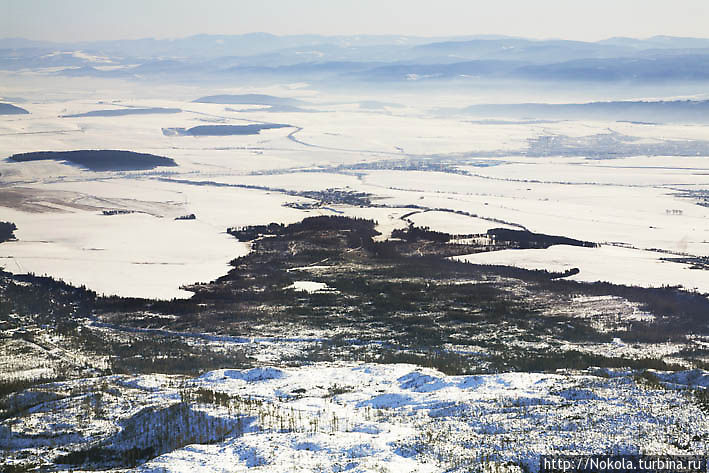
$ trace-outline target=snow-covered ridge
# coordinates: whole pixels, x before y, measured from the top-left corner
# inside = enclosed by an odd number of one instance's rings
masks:
[[[507,373],[494,375],[452,376],[411,365],[319,364],[307,367],[212,371],[194,380],[193,388],[227,394],[241,407],[246,399],[259,401],[257,420],[239,436],[211,445],[194,445],[165,454],[143,465],[140,471],[192,471],[289,471],[465,471],[469,465],[512,463],[536,471],[539,455],[554,453],[577,454],[607,453],[687,454],[701,448],[699,440],[709,425],[709,418],[680,391],[669,389],[651,389],[628,374],[598,376],[577,374]],[[701,386],[709,384],[708,372],[696,371],[657,376],[663,381]]]
[[[156,456],[137,468],[145,472],[232,471],[417,472],[469,471],[470,467],[504,466],[503,471],[536,470],[540,454],[690,454],[702,451],[709,426],[709,413],[701,410],[693,392],[709,387],[709,372],[698,370],[671,373],[597,369],[585,372],[517,373],[453,376],[408,364],[318,363],[307,366],[286,368],[265,366],[246,370],[222,368],[191,379],[165,375],[111,376],[52,383],[13,395],[11,404],[20,410],[0,422],[0,443],[12,456],[30,454],[56,465],[69,454],[100,448],[118,458],[130,449],[153,450]],[[92,469],[90,462],[81,468]]]

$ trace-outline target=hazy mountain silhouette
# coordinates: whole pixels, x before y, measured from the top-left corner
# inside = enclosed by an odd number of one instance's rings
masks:
[[[207,96],[196,99],[192,102],[199,103],[228,104],[259,105],[271,105],[286,106],[284,105],[294,106],[306,103],[297,99],[279,97],[261,94],[242,94],[240,95],[219,95]]]
[[[613,38],[595,42],[556,40],[536,40],[499,36],[482,36],[427,38],[404,36],[331,36],[309,35],[278,36],[265,33],[242,35],[200,35],[170,40],[150,39],[62,43],[23,40],[18,38],[0,39],[0,68],[8,70],[55,68],[57,74],[168,81],[203,81],[228,82],[241,79],[245,83],[258,83],[259,79],[331,81],[336,85],[346,82],[460,80],[488,79],[493,80],[619,82],[654,83],[671,81],[700,82],[709,80],[709,39],[659,36],[647,39]],[[261,105],[299,105],[292,101],[274,101],[265,97],[248,99],[248,94],[235,99],[247,104],[250,99]],[[237,103],[223,97],[220,103]]]
[[[160,114],[169,114],[180,113],[182,110],[178,108],[168,108],[155,107],[151,108],[133,108],[117,109],[97,110],[75,114],[62,115],[62,118],[95,117],[111,117],[131,115]]]
[[[688,101],[624,101],[596,102],[577,104],[551,104],[535,103],[513,104],[486,104],[469,106],[458,111],[470,115],[489,117],[504,117],[550,119],[599,119],[606,120],[648,122],[665,122],[709,123],[709,101]]]

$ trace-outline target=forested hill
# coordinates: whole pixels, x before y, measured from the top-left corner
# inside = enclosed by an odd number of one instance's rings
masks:
[[[21,162],[46,160],[63,161],[82,166],[93,171],[149,170],[161,166],[178,166],[174,159],[149,154],[118,150],[78,150],[76,151],[46,151],[23,153],[13,155],[8,158],[10,161]]]

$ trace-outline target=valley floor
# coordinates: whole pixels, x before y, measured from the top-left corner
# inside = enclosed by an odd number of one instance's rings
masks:
[[[308,106],[275,107],[250,102],[266,95],[247,95],[249,104],[192,100],[219,92],[191,86],[151,88],[152,96],[141,96],[144,84],[65,79],[61,89],[49,71],[0,72],[5,90],[18,97],[52,89],[46,98],[22,102],[30,113],[0,117],[0,158],[28,152],[92,150],[89,162],[68,153],[30,161],[0,160],[0,426],[0,459],[3,471],[104,471],[537,472],[540,454],[706,454],[709,443],[709,137],[705,124],[602,120],[537,120],[471,116],[462,108],[447,111],[440,106],[467,104],[471,94],[457,89],[441,96],[394,90],[373,97],[345,96],[296,84],[272,86],[267,92],[297,98]],[[108,149],[130,151],[153,160],[131,167]]]

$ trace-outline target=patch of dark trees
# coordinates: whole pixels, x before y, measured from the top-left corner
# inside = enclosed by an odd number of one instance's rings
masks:
[[[505,242],[512,247],[522,249],[545,249],[553,245],[567,245],[593,248],[600,246],[592,242],[583,241],[561,236],[550,235],[535,233],[529,231],[515,230],[503,228],[495,228],[487,231],[487,235],[491,237],[496,242]]]
[[[25,114],[30,114],[27,110],[8,103],[0,103],[0,115],[4,115]]]
[[[709,334],[709,297],[705,294],[683,290],[679,287],[669,286],[650,288],[612,284],[607,282],[587,283],[564,279],[546,282],[540,281],[541,287],[547,287],[562,293],[591,295],[595,296],[608,295],[618,296],[632,302],[638,303],[643,309],[656,316],[657,320],[651,323],[631,322],[629,329],[623,336],[623,340],[647,342],[680,341],[686,340],[686,335],[699,333],[704,334]]]
[[[651,369],[658,370],[683,370],[682,366],[670,364],[661,359],[643,358],[638,359],[608,356],[584,352],[576,350],[568,351],[551,351],[547,353],[530,356],[521,356],[513,354],[500,357],[495,360],[496,367],[501,371],[538,372],[548,372],[560,369],[576,369],[581,370],[596,366],[601,366],[605,368],[627,368],[639,370]]]
[[[98,331],[86,329],[80,320],[93,319],[96,313],[113,314],[126,319],[135,315],[141,317],[144,311],[153,311],[158,314],[184,315],[196,312],[200,308],[191,300],[160,301],[117,297],[97,297],[96,293],[83,287],[75,287],[53,278],[30,275],[15,275],[0,270],[0,326],[3,330],[16,329],[15,335],[21,338],[32,337],[29,333],[23,335],[23,329],[29,320],[36,324],[48,327],[65,337],[67,343],[77,346],[88,352],[110,356],[110,368],[104,373],[122,373],[127,374],[155,372],[195,376],[209,370],[232,367],[252,368],[252,360],[239,350],[219,352],[189,343],[179,337],[168,334],[158,335],[150,332],[134,331],[129,341],[112,337],[105,337]],[[0,384],[0,395],[24,389],[29,386],[62,379],[55,376],[51,379],[9,380]],[[157,326],[164,327],[175,320],[171,317],[163,317],[156,315],[150,319]],[[22,318],[11,317],[11,314],[21,314]]]
[[[709,413],[709,389],[705,388],[703,389],[699,388],[694,393],[695,399],[701,410],[705,412],[705,413]]]
[[[92,346],[96,350],[105,350],[110,346],[111,360],[110,372],[115,373],[127,374],[156,372],[160,373],[196,376],[210,370],[230,368],[246,369],[253,366],[253,359],[249,358],[240,350],[235,350],[224,352],[219,352],[200,346],[193,346],[178,337],[164,336],[159,336],[149,333],[143,335],[139,333],[129,342],[106,342],[99,338],[93,342],[106,344],[103,349],[99,346]],[[80,339],[90,336],[82,332],[76,338]],[[170,323],[166,320],[162,323]]]
[[[35,463],[31,462],[30,463],[12,464],[5,465],[0,467],[0,473],[24,473],[37,471],[39,469],[39,465]]]
[[[22,153],[12,155],[8,159],[15,162],[23,162],[47,160],[64,161],[81,166],[92,171],[117,171],[140,170],[150,170],[160,166],[166,166],[170,167],[177,166],[176,162],[170,158],[144,153],[120,150],[78,150],[74,151],[46,151]]]
[[[202,125],[193,127],[188,129],[182,128],[162,128],[164,136],[221,136],[244,135],[255,135],[259,134],[261,130],[274,129],[290,127],[292,125],[267,123],[265,124],[233,125]]]
[[[41,376],[33,378],[8,378],[0,379],[0,399],[9,394],[22,391],[35,386],[47,383],[61,381],[65,379],[63,376],[50,375],[48,376]],[[0,415],[0,419],[8,418],[13,411],[11,409],[7,409],[6,403],[0,400],[0,412],[4,410],[6,411]]]
[[[580,272],[579,268],[571,268],[562,272],[551,276],[550,279],[557,279],[569,277],[580,273]]]
[[[228,228],[227,233],[244,242],[252,241],[263,236],[293,236],[303,232],[345,231],[355,233],[359,239],[365,240],[369,240],[380,233],[373,228],[375,224],[372,220],[342,216],[317,216],[306,218],[299,222],[288,225],[277,223],[271,223],[267,225],[257,225],[253,226]]]
[[[0,320],[5,320],[9,314],[14,313],[33,316],[37,316],[39,321],[44,322],[69,320],[75,317],[87,317],[96,305],[97,294],[83,286],[77,287],[60,280],[45,276],[37,276],[33,274],[24,274],[16,275],[0,269]]]
[[[577,267],[561,272],[553,272],[542,270],[529,270],[506,266],[473,265],[445,259],[437,252],[415,256],[403,253],[407,243],[417,244],[424,242],[430,247],[449,241],[451,236],[444,233],[410,227],[398,234],[406,243],[388,241],[374,242],[374,222],[338,216],[311,217],[293,225],[272,224],[238,229],[229,229],[229,233],[243,241],[252,241],[263,236],[272,236],[288,239],[307,240],[314,234],[332,230],[345,231],[344,240],[349,248],[360,248],[370,253],[372,257],[396,263],[387,267],[385,277],[393,278],[418,276],[451,278],[455,276],[488,274],[530,282],[540,289],[558,294],[613,295],[638,303],[658,318],[653,324],[636,322],[623,338],[641,340],[680,339],[688,333],[706,332],[709,327],[709,299],[702,294],[685,291],[677,287],[646,288],[613,284],[603,282],[591,283],[571,281],[563,279],[579,272]],[[388,296],[376,299],[375,306],[387,313],[415,307],[415,299],[393,297],[406,291],[382,288],[363,278],[327,282],[331,286],[343,291],[361,294],[373,290]],[[501,234],[518,247],[545,248],[553,244],[571,244],[575,246],[592,247],[594,243],[562,237],[518,231],[503,230]],[[324,245],[320,245],[322,254],[313,249],[312,257],[329,257]],[[486,299],[494,300],[500,295],[488,294],[475,304],[479,304]],[[499,314],[509,314],[510,306],[502,304]],[[333,296],[321,295],[323,299]],[[362,283],[354,286],[358,280]]]
[[[446,243],[451,240],[451,234],[430,230],[430,227],[418,227],[411,224],[406,229],[396,229],[392,231],[392,238],[397,238],[408,242],[425,241],[431,241],[435,242]]]
[[[194,220],[196,219],[196,215],[193,213],[192,213],[185,215],[176,217],[175,220]]]
[[[539,288],[565,294],[614,295],[642,304],[646,309],[659,317],[658,323],[670,332],[659,332],[659,336],[667,337],[673,334],[709,327],[709,299],[701,294],[684,291],[675,287],[645,288],[600,282],[587,283],[561,279],[576,272],[572,269],[565,273],[559,273],[502,266],[473,265],[444,259],[434,255],[419,257],[402,256],[394,247],[389,253],[380,249],[389,242],[375,242],[371,239],[378,234],[373,221],[339,216],[320,216],[307,218],[300,222],[289,225],[275,224],[228,229],[228,233],[242,241],[253,241],[263,236],[279,237],[284,241],[312,241],[318,243],[302,254],[304,258],[316,258],[320,256],[335,255],[348,248],[362,248],[376,258],[384,258],[388,262],[398,262],[397,266],[387,266],[386,275],[392,277],[414,276],[425,270],[427,277],[453,277],[467,273],[482,272],[535,283]],[[216,294],[216,284],[211,283],[203,286],[204,292],[190,300],[158,301],[113,296],[97,298],[95,293],[47,277],[27,276],[12,276],[8,273],[0,273],[15,280],[34,283],[28,286],[9,284],[5,290],[5,299],[26,313],[57,312],[58,308],[47,303],[63,301],[73,307],[84,301],[84,307],[99,307],[111,312],[148,310],[169,314],[188,314],[198,309],[198,303],[208,302]],[[351,286],[360,278],[354,278],[344,286],[345,280],[338,281],[338,288],[356,292],[367,290],[368,284],[365,277],[361,285]],[[275,277],[279,269],[273,265],[287,265],[286,255],[274,261],[269,260],[257,269],[274,271],[268,277]],[[326,232],[339,232],[342,236],[342,247],[326,248],[334,241],[321,238]],[[236,265],[262,256],[256,253],[231,262]],[[264,299],[284,297],[279,287],[278,292],[262,294]],[[223,297],[234,300],[244,296],[226,292]],[[390,305],[395,300],[388,298],[383,304]],[[239,273],[238,266],[233,271],[234,277]],[[287,285],[293,282],[287,279],[282,282]],[[39,297],[38,292],[44,292],[45,296]],[[46,295],[49,290],[55,295]],[[395,309],[396,303],[389,308]]]
[[[88,449],[75,451],[59,456],[55,459],[55,463],[59,465],[70,465],[74,466],[87,465],[100,465],[104,467],[108,465],[134,467],[156,456],[154,447],[140,448],[135,447],[130,449],[120,450],[111,448],[95,446]]]
[[[135,213],[135,211],[133,210],[121,209],[113,209],[111,210],[103,210],[101,215],[108,216],[122,215]]]
[[[159,408],[147,407],[121,422],[121,428],[116,434],[103,440],[100,444],[87,449],[74,451],[58,457],[54,462],[61,465],[95,465],[121,467],[134,467],[155,457],[190,444],[209,444],[221,441],[228,437],[240,436],[250,419],[244,415],[235,420],[219,418],[194,408],[185,401],[167,406]],[[115,447],[124,444],[124,448]]]
[[[15,239],[14,232],[17,228],[15,224],[11,222],[0,221],[0,243],[10,240]]]

